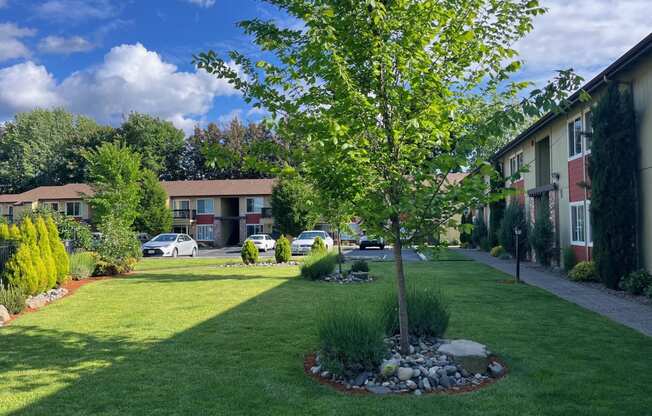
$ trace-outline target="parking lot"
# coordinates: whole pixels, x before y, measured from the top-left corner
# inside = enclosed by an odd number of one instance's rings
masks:
[[[343,251],[344,255],[349,258],[358,258],[367,259],[371,261],[376,260],[394,260],[393,248],[387,247],[382,250],[375,248],[369,248],[361,251],[357,246],[344,246]],[[206,258],[239,258],[241,246],[230,246],[232,247],[200,249],[199,256]],[[409,248],[403,250],[403,259],[406,261],[420,261],[420,259],[413,249]],[[266,252],[260,252],[260,257],[273,257],[275,251],[271,250]]]

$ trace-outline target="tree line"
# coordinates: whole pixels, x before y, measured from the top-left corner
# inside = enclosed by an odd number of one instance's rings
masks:
[[[88,162],[83,154],[96,150],[104,143],[121,143],[140,155],[142,167],[151,171],[160,180],[171,180],[253,178],[269,177],[273,168],[282,166],[289,147],[262,123],[245,123],[235,118],[223,127],[211,122],[204,128],[197,126],[190,137],[186,138],[184,132],[168,121],[148,115],[134,112],[128,115],[120,126],[114,127],[100,124],[88,117],[73,114],[62,109],[38,110],[17,114],[14,119],[0,127],[0,193],[19,193],[39,186],[89,182]]]

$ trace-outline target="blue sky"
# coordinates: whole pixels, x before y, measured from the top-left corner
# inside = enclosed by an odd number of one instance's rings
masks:
[[[191,64],[192,54],[209,49],[219,52],[236,49],[252,54],[257,50],[235,25],[236,21],[256,17],[294,24],[272,6],[256,0],[0,0],[0,122],[12,118],[15,113],[38,107],[63,106],[74,112],[87,114],[104,123],[118,124],[124,114],[134,110],[150,113],[172,121],[180,128],[190,132],[194,125],[212,121],[223,122],[236,115],[243,119],[258,120],[262,114],[251,110],[228,84],[196,70]],[[541,83],[552,76],[555,69],[572,67],[587,78],[596,73],[645,36],[652,27],[649,10],[649,0],[543,0],[550,12],[535,21],[535,30],[517,45],[526,64],[519,77]]]

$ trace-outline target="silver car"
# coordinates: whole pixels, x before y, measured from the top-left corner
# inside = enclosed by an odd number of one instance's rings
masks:
[[[193,257],[198,256],[198,246],[195,240],[186,234],[168,233],[158,235],[146,243],[142,247],[142,252],[144,257],[155,256],[176,257],[180,255],[185,255]]]

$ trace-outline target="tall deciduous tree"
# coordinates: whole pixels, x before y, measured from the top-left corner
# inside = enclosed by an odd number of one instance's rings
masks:
[[[591,230],[593,242],[593,253],[598,275],[608,287],[616,289],[621,278],[637,267],[637,203],[638,145],[636,137],[632,97],[629,91],[621,90],[617,83],[611,83],[593,111],[593,132],[589,170],[591,181]]]
[[[280,178],[279,182],[274,186],[271,198],[272,214],[275,220],[275,225],[281,234],[292,236],[296,236],[301,232],[312,228],[315,224],[317,217],[314,205],[315,194],[309,185],[303,179],[296,175],[287,175]]]
[[[167,205],[167,201],[168,197],[166,191],[160,183],[157,177],[152,171],[145,170],[141,182],[141,198],[139,206],[139,213],[135,221],[135,226],[136,230],[145,232],[152,236],[171,231],[173,219],[171,211]]]
[[[509,76],[521,66],[511,46],[532,28],[532,18],[544,12],[536,0],[372,0],[350,1],[268,0],[305,23],[300,29],[279,28],[274,22],[257,19],[241,22],[240,26],[265,50],[275,54],[275,60],[254,62],[236,51],[228,57],[240,66],[243,77],[212,51],[196,56],[195,61],[200,67],[229,80],[243,92],[245,100],[270,111],[273,119],[280,120],[276,132],[298,144],[306,143],[313,149],[334,147],[350,153],[355,173],[363,179],[364,204],[357,206],[368,225],[375,225],[394,246],[401,341],[402,351],[408,349],[408,324],[402,246],[437,234],[451,223],[451,218],[465,207],[483,201],[487,195],[484,183],[477,174],[455,184],[446,184],[447,173],[467,168],[477,151],[530,114],[554,108],[554,99],[564,96],[553,86],[534,92],[532,98],[516,105],[518,94],[530,84],[509,82]],[[576,87],[577,79],[561,71],[558,85]],[[493,168],[477,159],[470,168],[489,175]],[[335,173],[343,166],[336,164],[322,169]]]
[[[104,217],[109,216],[117,218],[123,223],[130,227],[138,215],[138,208],[141,198],[141,159],[139,154],[134,152],[127,146],[116,143],[105,143],[96,150],[85,152],[85,157],[88,164],[88,175],[94,195],[88,197],[88,201],[94,211],[93,221],[101,224]]]

